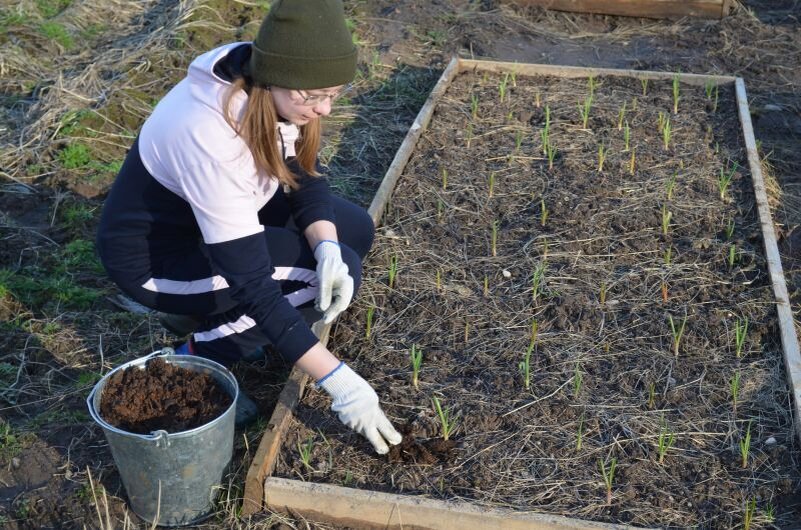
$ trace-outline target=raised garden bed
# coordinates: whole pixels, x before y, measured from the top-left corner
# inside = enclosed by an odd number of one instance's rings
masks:
[[[509,0],[519,5],[526,6],[537,6],[555,10],[629,16],[657,18],[678,18],[688,16],[708,18],[721,18],[727,16],[731,8],[731,0]]]
[[[757,528],[800,519],[788,501],[796,474],[792,410],[797,406],[798,350],[741,79],[721,77],[572,68],[455,60],[444,74],[401,149],[370,210],[382,224],[358,300],[333,330],[332,347],[375,386],[389,415],[408,437],[404,449],[383,458],[372,454],[367,443],[337,423],[321,393],[311,391],[295,406],[306,381],[295,373],[275,413],[249,476],[249,488],[272,472],[287,479],[267,479],[266,505],[361,526],[410,525],[440,529],[479,508],[535,528],[593,527],[592,521],[650,527]],[[450,446],[441,443],[444,428],[433,403],[456,418]],[[411,348],[423,351],[417,386],[413,384]],[[413,508],[421,495],[433,513]],[[320,501],[304,505],[302,491]],[[788,404],[788,380],[797,401]]]

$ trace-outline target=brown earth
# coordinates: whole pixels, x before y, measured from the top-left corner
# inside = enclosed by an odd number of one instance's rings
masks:
[[[364,441],[338,426],[325,413],[330,403],[318,392],[309,392],[301,403],[278,462],[278,475],[400,493],[412,493],[647,527],[733,528],[742,522],[742,501],[752,499],[780,525],[801,519],[792,499],[798,487],[792,421],[783,396],[787,391],[771,293],[732,86],[706,92],[705,87],[679,84],[678,112],[673,111],[672,83],[603,76],[590,80],[478,74],[460,74],[443,97],[399,181],[368,262],[361,298],[337,324],[330,340],[355,369],[375,385],[391,418],[407,425],[403,444],[385,459],[374,456]],[[431,450],[442,431],[429,402],[435,394],[459,417],[458,435],[442,457]],[[618,463],[611,505],[605,505],[598,465],[614,458]],[[419,391],[411,385],[408,349],[415,343],[424,352]],[[527,382],[518,367],[529,343],[532,322],[539,324]],[[551,140],[559,149],[551,168],[541,141],[547,105]],[[317,439],[311,466],[301,466],[295,440]],[[732,329],[747,318],[749,327],[742,352],[735,351]],[[578,107],[591,89],[595,93],[590,118],[584,128]],[[668,322],[688,324],[676,351]],[[743,465],[737,447],[746,436],[753,437],[750,458]],[[657,440],[672,433],[676,443],[660,459]],[[393,288],[388,286],[387,265],[394,257],[399,265]],[[661,119],[671,120],[667,147],[657,126]],[[371,306],[375,311],[370,337],[365,337],[366,313]],[[742,387],[733,406],[730,385],[736,374]],[[720,191],[720,172],[733,175],[730,185]],[[539,288],[531,287],[538,266],[545,270]],[[499,100],[499,85],[507,82],[504,101]],[[600,168],[599,148],[607,154]],[[663,211],[672,216],[663,226]]]
[[[189,430],[206,424],[221,415],[231,406],[233,399],[215,379],[208,374],[181,367],[161,359],[151,359],[145,364],[145,368],[130,367],[113,375],[104,386],[101,398],[100,413],[104,420],[114,426],[131,433],[146,434],[159,430],[174,433]]]

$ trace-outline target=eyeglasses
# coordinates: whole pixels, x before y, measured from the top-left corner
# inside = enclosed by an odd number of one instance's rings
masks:
[[[352,84],[347,84],[343,88],[332,94],[319,94],[308,95],[299,89],[295,91],[302,100],[301,105],[306,106],[315,106],[323,102],[328,98],[330,98],[332,103],[341,97],[352,89]]]

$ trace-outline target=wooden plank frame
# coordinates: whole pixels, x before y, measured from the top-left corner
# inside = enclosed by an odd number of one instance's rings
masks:
[[[265,507],[275,511],[293,514],[331,523],[365,528],[459,529],[599,529],[627,529],[631,526],[600,523],[550,515],[481,508],[469,503],[440,501],[414,496],[393,494],[271,477],[281,442],[295,406],[299,403],[308,378],[298,370],[293,369],[266,430],[247,475],[243,509],[243,515],[255,513]],[[425,102],[393,160],[369,208],[370,215],[378,227],[393,190],[420,137],[428,126],[438,101],[458,74],[467,71],[512,72],[522,75],[547,75],[563,77],[620,76],[654,80],[669,80],[678,75],[681,82],[696,85],[734,85],[739,116],[745,143],[770,275],[775,297],[788,384],[792,391],[796,434],[801,440],[801,355],[781,262],[750,115],[744,81],[740,77],[516,63],[462,59],[454,56]],[[327,343],[330,326],[320,326],[314,330],[323,343]]]
[[[729,14],[731,7],[731,0],[510,0],[516,4],[522,6],[535,6],[562,11],[655,18],[678,18],[688,16],[707,18],[723,18]]]

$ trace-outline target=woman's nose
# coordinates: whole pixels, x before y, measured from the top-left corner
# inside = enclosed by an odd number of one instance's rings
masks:
[[[326,116],[330,114],[331,110],[331,98],[327,97],[322,101],[314,106],[313,110],[320,116]]]

